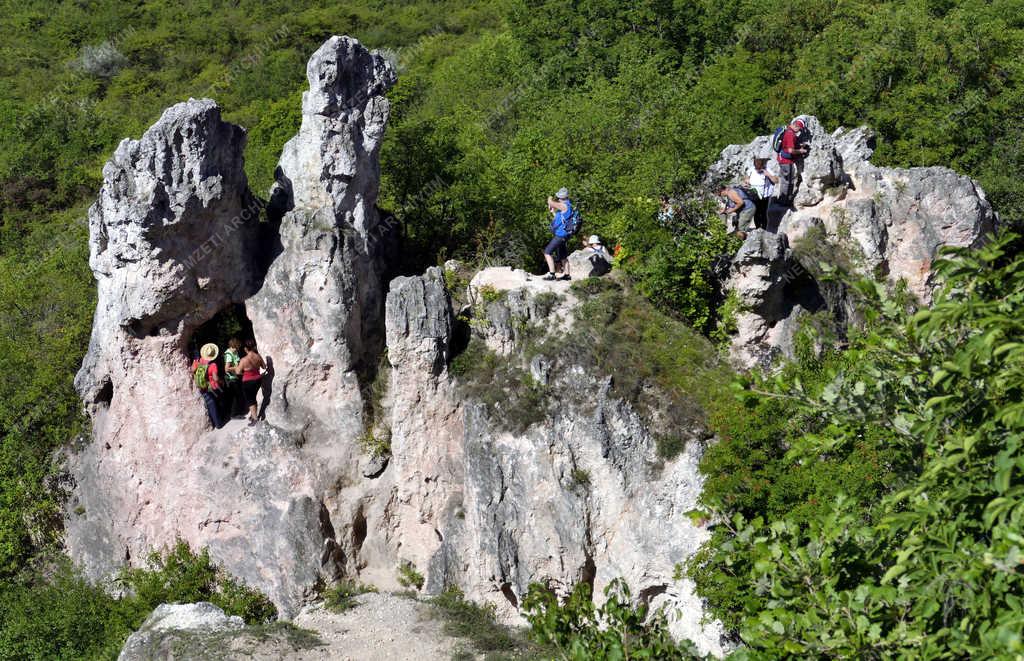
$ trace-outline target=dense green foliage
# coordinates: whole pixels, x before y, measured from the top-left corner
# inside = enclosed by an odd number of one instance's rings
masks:
[[[63,561],[43,574],[23,573],[14,579],[0,584],[0,659],[112,659],[116,657],[127,636],[138,627],[154,608],[161,603],[209,601],[221,607],[229,614],[242,616],[248,624],[265,624],[276,617],[276,609],[265,597],[239,583],[214,566],[205,552],[197,556],[182,542],[172,550],[150,556],[150,568],[129,570],[120,577],[118,585],[127,591],[127,596],[115,598],[102,589],[82,579]]]
[[[523,603],[523,610],[532,627],[532,634],[538,642],[555,647],[559,653],[559,658],[574,661],[588,661],[592,659],[633,659],[668,660],[701,658],[689,644],[675,642],[669,634],[666,613],[659,611],[651,613],[646,605],[633,603],[628,586],[619,578],[604,589],[605,602],[600,606],[595,606],[589,584],[580,582],[564,600],[560,600],[544,585],[537,583],[531,585]]]
[[[608,246],[622,245],[618,265],[659,309],[657,315],[606,292],[586,309],[608,322],[594,356],[622,376],[615,387],[627,397],[645,383],[657,383],[692,412],[694,392],[723,442],[707,458],[708,505],[724,517],[697,573],[720,615],[768,656],[785,654],[783,638],[816,654],[983,654],[994,645],[1014,646],[1014,543],[1002,518],[1014,516],[1012,449],[1014,349],[991,355],[969,343],[1003,322],[978,312],[1013,299],[1006,265],[981,265],[1005,281],[951,272],[971,296],[964,302],[952,294],[931,318],[884,319],[847,354],[805,360],[774,381],[747,385],[761,396],[749,408],[723,395],[718,368],[691,369],[694,343],[679,318],[705,333],[715,328],[719,300],[708,272],[716,256],[734,247],[703,210],[693,208],[671,228],[656,223],[652,203],[658,193],[687,191],[724,144],[749,140],[800,111],[816,114],[828,126],[868,123],[881,133],[875,162],[900,166],[946,164],[977,178],[1010,224],[1024,213],[1024,60],[1024,8],[1020,0],[721,0],[616,2],[612,0],[362,1],[323,6],[310,0],[149,2],[27,0],[0,11],[0,386],[0,577],[10,612],[23,612],[31,593],[57,618],[62,593],[102,610],[97,593],[75,578],[26,578],[22,569],[58,539],[60,487],[53,452],[83,430],[71,381],[85,350],[95,300],[87,264],[85,209],[100,184],[102,164],[123,136],[137,137],[168,105],[192,96],[217,98],[226,118],[249,128],[246,169],[255,192],[266,194],[281,147],[297,127],[306,58],[331,33],[352,33],[370,46],[390,48],[401,74],[382,158],[382,206],[393,210],[403,226],[403,271],[413,272],[448,256],[537,267],[547,227],[544,197],[565,184],[585,213],[584,233],[599,232]],[[60,634],[32,643],[51,656],[91,655],[112,639],[99,632],[95,649],[54,619]],[[950,411],[973,384],[991,386],[990,398],[950,418]],[[30,654],[25,631],[11,641],[6,618],[0,654]],[[890,399],[868,398],[857,415],[839,406],[850,393],[865,398],[879,386]],[[814,599],[799,601],[810,577],[822,581]],[[939,535],[956,535],[945,557],[937,552]],[[661,454],[678,452],[677,439],[665,437]],[[836,622],[838,602],[855,616]],[[989,465],[994,472],[989,487],[978,480]],[[978,439],[947,450],[948,439]],[[775,549],[799,556],[781,564]],[[832,385],[844,369],[849,388]],[[961,333],[964,347],[941,341]],[[885,378],[863,372],[872,364]]]
[[[325,607],[332,612],[339,613],[347,611],[358,605],[357,596],[371,592],[377,592],[374,587],[361,584],[351,579],[345,579],[341,580],[323,591],[322,596]]]
[[[719,615],[736,627],[748,647],[738,656],[753,658],[1014,658],[1024,650],[1021,634],[1024,619],[1021,521],[1024,516],[1021,441],[1024,424],[1024,349],[1020,311],[1024,298],[1024,239],[1010,235],[976,252],[959,251],[935,268],[947,285],[929,309],[913,312],[868,284],[861,288],[877,310],[870,326],[845,354],[782,374],[775,382],[749,385],[751,425],[707,454],[704,468],[709,475],[705,501],[720,518],[713,542],[691,569]]]

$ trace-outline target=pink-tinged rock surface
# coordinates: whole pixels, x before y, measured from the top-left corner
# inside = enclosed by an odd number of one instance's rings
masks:
[[[207,547],[216,562],[269,595],[286,615],[295,611],[320,578],[337,577],[349,564],[324,502],[330,486],[352,472],[360,451],[352,441],[362,429],[363,406],[356,372],[369,349],[380,353],[384,337],[365,331],[365,324],[382,326],[384,286],[379,267],[382,239],[375,235],[379,143],[388,115],[383,92],[395,81],[388,64],[350,38],[334,37],[311,58],[302,130],[285,148],[267,222],[259,222],[260,208],[249,191],[243,169],[244,129],[222,121],[215,102],[193,100],[171,107],[139,141],[124,140],[104,170],[104,186],[90,213],[91,262],[99,293],[91,345],[76,383],[93,421],[92,439],[69,457],[69,470],[76,484],[66,519],[68,553],[94,577],[108,576],[124,563],[143,564],[148,554],[182,539],[195,549]],[[250,428],[237,420],[213,432],[188,370],[190,340],[197,329],[227,307],[245,303],[256,339],[275,365],[269,423]]]
[[[544,582],[563,593],[580,580],[592,582],[597,594],[614,578],[624,577],[637,595],[680,612],[673,629],[713,654],[723,652],[721,625],[704,622],[700,599],[676,571],[709,535],[684,514],[695,506],[703,483],[697,467],[707,435],[696,419],[675,430],[687,448],[671,461],[658,457],[652,422],[611,390],[611,378],[566,348],[558,357],[524,359],[527,336],[564,341],[573,327],[577,298],[568,282],[548,283],[511,269],[486,269],[471,281],[474,325],[458,320],[441,270],[384,282],[392,236],[375,212],[379,170],[377,155],[389,112],[383,93],[395,80],[388,64],[347,37],[329,39],[310,59],[301,130],[285,147],[264,223],[245,213],[252,201],[242,170],[243,130],[222,121],[212,101],[193,101],[171,108],[139,141],[125,141],[105,169],[104,187],[91,215],[92,266],[100,289],[92,344],[76,383],[93,420],[92,436],[67,457],[75,484],[65,517],[69,554],[94,577],[103,577],[181,539],[272,599],[287,618],[312,596],[316,586],[345,575],[387,590],[398,588],[398,567],[408,562],[423,576],[426,594],[458,585],[470,599],[494,604],[503,618],[517,621],[519,604],[531,582]],[[197,329],[227,307],[243,303],[262,353],[275,364],[265,420],[250,428],[238,419],[214,432],[188,374],[186,352]],[[453,355],[464,349],[470,335],[492,347],[550,393],[539,418],[509,422],[477,401],[449,371]]]

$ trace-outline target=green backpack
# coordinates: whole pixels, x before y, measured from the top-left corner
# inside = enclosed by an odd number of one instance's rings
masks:
[[[195,385],[199,390],[204,392],[208,390],[209,386],[208,377],[208,373],[210,365],[209,363],[205,364],[200,363],[196,368],[193,375],[193,380]]]

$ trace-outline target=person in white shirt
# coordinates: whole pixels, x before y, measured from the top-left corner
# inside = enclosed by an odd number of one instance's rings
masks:
[[[745,179],[746,183],[757,195],[755,202],[756,209],[755,216],[755,228],[765,228],[767,224],[767,213],[771,200],[775,194],[775,187],[779,181],[779,177],[770,173],[767,167],[768,159],[756,156],[753,160],[753,166]]]

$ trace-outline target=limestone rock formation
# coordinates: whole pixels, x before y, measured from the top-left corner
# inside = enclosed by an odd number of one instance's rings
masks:
[[[808,292],[821,262],[860,277],[876,277],[906,282],[909,291],[927,304],[933,292],[932,263],[943,246],[978,247],[995,228],[997,219],[981,188],[970,178],[943,167],[899,169],[874,166],[869,160],[874,150],[874,133],[866,127],[827,133],[815,117],[807,117],[811,151],[802,164],[798,192],[777,229],[787,236],[789,251],[759,250],[760,238],[748,243],[734,261],[730,287],[738,292],[741,303],[757,311],[740,314],[739,332],[733,343],[733,357],[744,367],[767,363],[775,353],[790,354],[796,315],[827,309],[840,314],[827,292]],[[749,171],[754,156],[769,156],[769,136],[760,136],[747,145],[729,145],[706,174],[706,181],[739,180]],[[765,284],[765,291],[750,297],[751,286],[762,279],[758,273],[747,274],[745,263],[757,252],[758,271],[765,259],[777,261],[771,268],[777,274],[800,272],[799,279]],[[769,293],[793,288],[793,280],[798,280],[799,301],[789,294],[769,296],[771,306],[758,299]],[[777,174],[777,165],[772,158],[768,168]]]
[[[170,108],[140,141],[124,141],[104,170],[104,187],[90,214],[91,265],[98,282],[99,298],[90,348],[76,383],[94,421],[92,441],[68,457],[68,471],[77,484],[65,515],[69,554],[93,577],[107,576],[123,563],[141,564],[150,551],[173,545],[179,537],[195,549],[208,547],[215,562],[269,595],[285,616],[294,612],[319,579],[336,577],[346,568],[347,556],[337,541],[325,501],[330,484],[358,479],[356,436],[362,431],[362,397],[354,371],[382,346],[383,280],[380,252],[386,242],[374,209],[378,178],[377,151],[388,113],[383,91],[395,80],[389,66],[351,39],[337,37],[328,41],[309,62],[310,91],[304,98],[304,127],[285,149],[268,222],[258,222],[260,208],[248,190],[243,165],[244,130],[223,122],[213,101],[191,101]],[[197,329],[225,308],[246,303],[256,336],[276,370],[265,377],[263,394],[278,393],[265,409],[281,425],[247,428],[236,420],[213,432],[189,375],[187,350]]]
[[[272,347],[275,370],[275,405],[267,408],[270,421],[297,430],[313,425],[334,435],[339,440],[351,440],[359,433],[362,410],[359,373],[374,364],[384,342],[380,330],[385,293],[384,260],[390,244],[391,228],[380,220],[375,206],[379,181],[379,151],[390,108],[384,94],[397,78],[386,59],[363,48],[354,38],[332,37],[314,53],[307,66],[309,90],[303,94],[302,123],[298,134],[285,145],[276,176],[275,203],[284,214],[280,222],[281,247],[268,272],[265,284],[248,303],[255,333],[263,346]]]
[[[610,580],[623,576],[641,598],[682,612],[674,629],[710,652],[722,652],[721,626],[706,622],[691,583],[675,579],[675,566],[691,556],[709,533],[684,516],[696,503],[702,485],[697,466],[707,435],[696,420],[678,429],[687,449],[669,461],[657,456],[652,420],[613,392],[612,381],[567,344],[555,362],[541,357],[515,367],[551,393],[511,427],[452,373],[453,358],[471,341],[490,346],[507,361],[518,359],[527,340],[565,342],[580,303],[570,282],[548,282],[512,269],[484,270],[464,292],[470,309],[456,311],[441,270],[384,282],[391,237],[376,213],[377,155],[389,111],[383,93],[395,79],[389,64],[347,37],[333,37],[310,59],[301,130],[284,148],[265,222],[245,213],[251,202],[242,168],[243,130],[222,122],[212,101],[191,101],[173,108],[137,142],[124,142],[105,170],[104,188],[91,216],[92,264],[100,287],[93,341],[77,383],[94,423],[92,439],[68,455],[68,469],[77,484],[65,515],[69,553],[95,577],[107,576],[123,564],[143,564],[148,553],[182,539],[249,585],[266,592],[286,618],[294,615],[319,585],[344,575],[393,590],[402,564],[422,573],[428,594],[458,585],[470,599],[496,604],[503,619],[519,620],[518,605],[531,581],[545,582],[563,592],[578,581],[590,581],[598,594]],[[240,420],[212,432],[187,370],[189,342],[220,310],[243,304],[263,354],[274,365],[263,383],[267,420],[249,428]]]
[[[199,647],[205,647],[212,641],[208,640],[224,632],[239,631],[245,624],[239,616],[227,616],[222,609],[208,602],[188,604],[161,604],[153,611],[140,628],[129,637],[122,649],[117,661],[146,661],[157,658],[173,658],[177,647],[177,655],[182,657],[180,647],[185,642],[200,643]]]
[[[88,404],[110,403],[112,387],[119,386],[135,365],[160,360],[163,355],[184,349],[176,344],[178,336],[189,333],[219,310],[225,302],[244,300],[256,284],[248,257],[253,250],[259,208],[249,193],[241,159],[247,136],[241,128],[221,121],[219,108],[210,100],[193,100],[170,107],[140,140],[123,140],[103,170],[104,180],[98,200],[90,209],[90,265],[97,279],[99,305],[86,362],[76,379],[76,386]],[[148,374],[147,390],[154,400],[175,399],[173,380],[155,371]]]
[[[396,280],[388,297],[388,344],[392,370],[391,418],[393,460],[386,473],[398,481],[399,507],[411,507],[430,528],[417,531],[403,514],[400,530],[406,555],[424,574],[428,593],[457,584],[470,598],[494,604],[504,617],[516,619],[517,608],[531,582],[543,582],[563,593],[582,580],[592,583],[598,595],[610,581],[621,576],[644,598],[684,614],[672,624],[676,634],[695,641],[704,651],[722,653],[721,625],[701,622],[702,605],[690,581],[674,579],[675,565],[689,559],[708,535],[683,514],[696,506],[702,483],[697,467],[704,445],[703,431],[696,422],[682,455],[665,462],[657,457],[651,428],[631,405],[611,394],[609,374],[596,374],[567,357],[569,368],[557,370],[530,364],[550,393],[557,393],[557,404],[524,431],[511,431],[476,400],[468,398],[446,369],[437,374],[440,357],[451,348],[449,305],[438,270],[431,270],[425,277]],[[472,298],[487,288],[489,301],[478,296],[472,333],[508,359],[517,360],[526,336],[565,339],[578,301],[567,282],[548,282],[508,268],[491,268],[477,273],[470,286]]]
[[[599,277],[605,275],[611,271],[611,262],[608,254],[603,251],[596,251],[589,248],[575,251],[569,255],[569,270],[572,277],[576,279],[581,279],[591,277]]]

